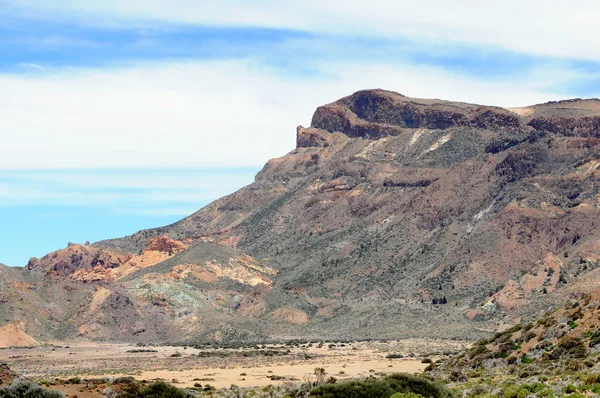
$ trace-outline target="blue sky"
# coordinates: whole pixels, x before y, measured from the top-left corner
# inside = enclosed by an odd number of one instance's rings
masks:
[[[66,245],[67,241],[83,242],[100,240],[132,233],[140,229],[166,225],[192,213],[215,198],[226,195],[251,182],[257,170],[251,167],[234,169],[124,169],[42,170],[18,170],[0,171],[0,218],[3,223],[0,234],[3,262],[13,265],[23,265],[32,256],[40,257]]]
[[[447,2],[424,0],[417,2],[373,0],[288,1],[98,0],[5,0],[0,2],[0,128],[3,137],[0,158],[0,263],[23,265],[30,256],[41,256],[70,242],[84,242],[119,236],[176,221],[217,198],[248,184],[268,159],[283,155],[294,148],[296,125],[309,125],[314,108],[360,89],[381,87],[417,97],[432,97],[505,106],[519,106],[570,97],[597,97],[600,92],[600,49],[595,42],[600,5],[582,0],[577,7],[540,1],[485,2],[466,0]]]

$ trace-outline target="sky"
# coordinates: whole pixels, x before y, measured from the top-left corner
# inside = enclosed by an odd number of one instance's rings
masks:
[[[361,89],[384,88],[414,97],[437,98],[501,106],[521,106],[567,98],[600,96],[600,47],[596,42],[600,2],[581,0],[576,3],[529,0],[494,2],[467,0],[446,1],[268,0],[0,0],[0,264],[25,265],[31,256],[40,257],[71,242],[80,243],[127,235],[140,229],[164,225],[177,221],[216,199],[249,184],[268,159],[285,155],[294,148],[296,125],[308,126],[315,108]]]

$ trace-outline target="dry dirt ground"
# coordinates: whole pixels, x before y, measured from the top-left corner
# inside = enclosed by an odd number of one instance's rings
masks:
[[[234,384],[241,387],[272,385],[294,380],[305,381],[314,377],[314,369],[320,367],[339,380],[398,372],[418,373],[428,365],[421,362],[424,357],[435,358],[466,348],[470,343],[459,341],[409,339],[405,340],[381,342],[319,343],[290,346],[277,344],[250,348],[227,349],[180,347],[138,347],[127,345],[83,343],[66,346],[47,346],[35,348],[14,348],[0,350],[0,362],[7,362],[13,370],[36,381],[73,378],[96,379],[105,377],[130,376],[147,381],[164,380],[180,387],[191,387],[198,383],[204,385],[209,384],[217,388],[227,388]],[[81,385],[52,386],[71,396],[86,397],[100,396],[101,386],[91,389]],[[404,358],[386,359],[387,354],[403,354]],[[279,354],[274,356],[255,353],[270,351]],[[158,352],[127,352],[140,349],[153,350]]]

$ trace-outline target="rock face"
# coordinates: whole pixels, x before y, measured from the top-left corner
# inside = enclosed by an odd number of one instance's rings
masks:
[[[214,202],[176,224],[86,246],[74,245],[38,260],[33,259],[25,270],[12,270],[12,278],[32,286],[27,290],[36,304],[54,316],[52,327],[64,334],[116,340],[249,339],[301,336],[308,338],[437,337],[472,337],[515,320],[539,315],[571,295],[593,291],[600,279],[600,166],[598,122],[600,107],[599,100],[573,100],[509,109],[437,100],[416,99],[383,90],[366,90],[318,108],[309,128],[297,127],[297,147],[286,156],[268,161],[251,185]],[[24,307],[9,297],[11,312],[0,319],[23,319]],[[36,338],[45,328],[27,323]],[[51,308],[38,296],[55,297]],[[53,280],[50,287],[36,280]],[[66,315],[75,311],[76,316],[67,322]]]
[[[595,99],[591,100],[573,99],[538,105],[527,108],[522,108],[521,111],[525,110],[527,124],[537,130],[542,130],[567,136],[582,137],[600,137],[600,116],[598,115],[600,111],[600,100]]]
[[[482,129],[500,129],[517,132],[522,129],[520,117],[505,109],[435,100],[409,98],[396,93],[380,90],[370,90],[358,92],[333,103],[318,108],[314,115],[311,123],[313,127],[333,132],[337,131],[342,132],[351,137],[376,138],[400,134],[402,130],[408,128],[417,129],[421,128],[442,130],[454,127],[474,127]]]
[[[171,239],[165,236],[159,236],[148,239],[146,247],[143,249],[142,253],[155,252],[159,252],[166,253],[172,255],[180,252],[186,249],[186,245],[181,242]]]

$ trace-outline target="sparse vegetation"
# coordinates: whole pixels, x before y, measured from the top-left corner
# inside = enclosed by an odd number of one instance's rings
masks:
[[[0,398],[62,398],[66,397],[62,393],[55,391],[51,391],[43,388],[39,385],[35,383],[27,381],[17,381],[9,385],[0,388]]]
[[[311,391],[310,397],[329,398],[361,398],[390,397],[397,393],[401,393],[405,394],[412,393],[428,398],[448,398],[452,397],[451,391],[442,384],[417,376],[402,374],[395,374],[379,379],[369,379],[322,385]]]

